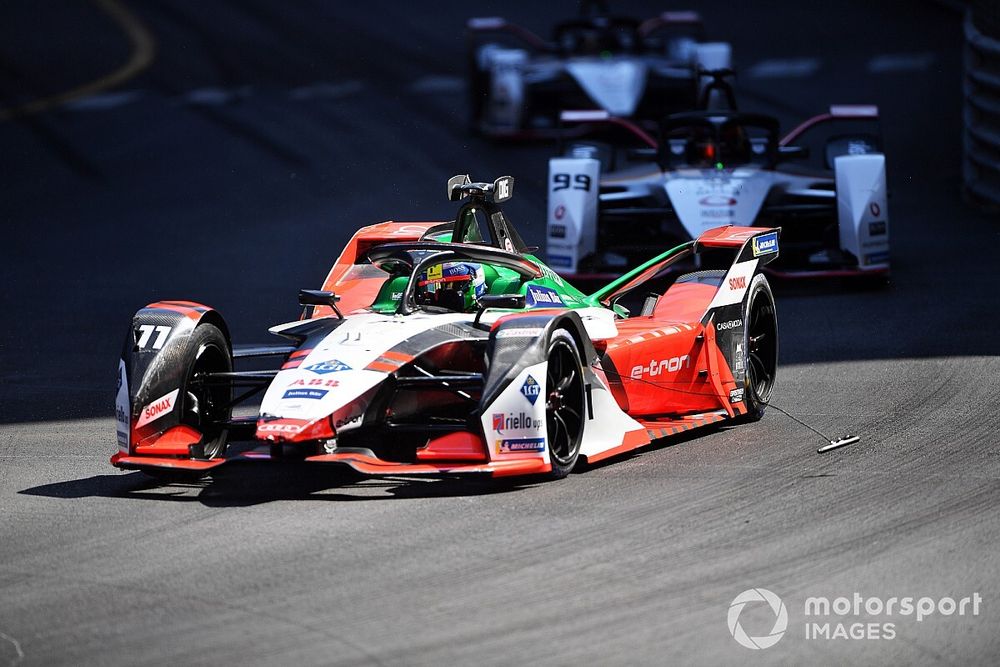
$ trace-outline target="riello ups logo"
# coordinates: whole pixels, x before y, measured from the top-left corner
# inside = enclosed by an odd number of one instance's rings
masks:
[[[499,433],[503,433],[507,431],[539,430],[542,425],[542,421],[533,417],[533,415],[524,412],[520,412],[515,414],[499,413],[492,414],[492,422],[493,430]]]

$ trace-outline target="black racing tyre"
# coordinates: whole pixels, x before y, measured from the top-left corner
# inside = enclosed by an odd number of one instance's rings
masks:
[[[551,465],[551,477],[557,480],[566,476],[573,470],[579,456],[586,416],[584,379],[578,346],[570,333],[563,329],[557,329],[552,335],[548,343],[546,387],[546,427]]]
[[[778,350],[778,333],[775,303],[771,289],[765,275],[757,274],[751,283],[745,303],[743,352],[744,356],[744,400],[748,411],[744,421],[756,421],[762,418],[769,402],[776,377]]]
[[[226,424],[231,419],[231,387],[227,384],[212,384],[199,382],[199,377],[207,373],[232,371],[232,359],[226,338],[219,328],[211,324],[201,323],[195,329],[190,338],[186,354],[187,371],[182,392],[181,423],[193,427],[203,434],[204,459],[217,458],[225,452],[228,436]]]

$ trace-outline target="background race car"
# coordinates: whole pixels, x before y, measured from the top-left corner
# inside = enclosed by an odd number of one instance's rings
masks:
[[[111,463],[123,469],[201,473],[225,463],[230,440],[267,446],[231,455],[251,459],[299,459],[309,463],[346,465],[367,474],[448,475],[462,473],[566,476],[581,458],[596,461],[643,446],[661,437],[718,422],[759,420],[767,406],[777,370],[777,324],[773,298],[761,268],[778,256],[779,230],[721,227],[657,256],[593,294],[583,294],[534,257],[498,206],[512,195],[514,180],[507,176],[492,183],[474,183],[465,175],[448,181],[449,198],[466,201],[453,221],[442,223],[384,223],[359,230],[334,265],[321,290],[302,290],[303,318],[270,329],[291,344],[273,347],[233,348],[226,321],[212,308],[187,301],[161,301],[143,308],[134,317],[119,363],[117,399],[119,449]],[[282,360],[276,370],[233,370],[237,359],[268,356]],[[671,279],[671,267],[695,255],[708,269]],[[233,406],[264,391],[255,414],[234,417]],[[640,311],[631,317],[628,305],[637,299]]]
[[[549,264],[566,276],[613,276],[650,253],[650,247],[668,247],[684,240],[698,238],[705,230],[724,224],[783,228],[782,257],[772,272],[789,276],[869,276],[883,281],[889,270],[889,230],[885,165],[876,106],[838,106],[809,119],[781,138],[776,118],[729,108],[668,115],[655,135],[604,112],[565,112],[566,122],[612,124],[619,134],[609,143],[573,143],[549,163],[547,246]],[[709,86],[718,89],[734,108],[732,89],[719,76]]]
[[[591,3],[582,2],[580,18],[555,25],[551,40],[545,40],[524,28],[498,17],[471,19],[468,23],[468,82],[471,130],[495,136],[540,136],[557,131],[562,109],[602,109],[617,116],[659,120],[664,113],[694,108],[699,90],[698,68],[728,68],[732,54],[728,44],[704,42],[704,28],[699,14],[691,11],[666,12],[646,21],[590,11]]]

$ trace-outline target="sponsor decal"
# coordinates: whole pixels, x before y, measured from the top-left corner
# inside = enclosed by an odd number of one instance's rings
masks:
[[[511,192],[512,178],[503,178],[496,181],[496,191],[495,198],[497,201],[501,201],[510,198]]]
[[[120,359],[116,391],[116,428],[117,442],[120,449],[127,452],[129,448],[130,428],[130,404],[125,362]]]
[[[771,232],[752,238],[752,244],[753,254],[755,258],[762,255],[777,253],[778,249],[778,236],[777,232]]]
[[[520,391],[531,404],[534,405],[540,393],[540,386],[536,380],[529,374],[521,387]]]
[[[716,324],[716,330],[727,330],[736,328],[742,326],[743,323],[741,319],[732,320]]]
[[[498,413],[494,413],[492,417],[493,430],[502,434],[505,430],[519,430],[540,429],[542,426],[542,420],[535,418],[531,413],[520,412],[515,414]]]
[[[334,427],[338,429],[346,426],[352,424],[361,420],[363,415],[359,413],[360,414],[353,415],[349,417],[339,419],[334,423]]]
[[[299,378],[295,380],[288,385],[288,387],[324,387],[331,388],[339,386],[339,380],[314,378],[307,380]]]
[[[136,426],[141,427],[164,416],[169,413],[174,409],[177,397],[180,389],[176,389],[171,392],[152,402],[143,409],[137,422]]]
[[[259,424],[256,430],[260,432],[281,433],[297,433],[302,430],[306,423],[283,423],[278,422],[274,423],[269,423]]]
[[[567,233],[567,229],[565,225],[551,225],[549,228],[549,237],[554,238],[562,239],[566,238]]]
[[[296,399],[300,398],[309,399],[322,399],[328,392],[327,390],[313,389],[289,389],[284,392],[282,399]]]
[[[561,220],[565,216],[566,210],[565,205],[559,204],[554,210],[553,214],[556,220]],[[561,226],[562,234],[557,237],[561,238],[565,237],[565,227]],[[554,232],[552,236],[557,236]]]
[[[544,275],[554,282],[556,284],[560,286],[564,286],[565,284],[561,277],[557,274],[552,271],[547,267],[543,265],[541,268]]]
[[[869,210],[873,217],[877,217],[880,215],[881,211],[880,207],[878,203],[873,201],[869,206]]]
[[[403,292],[393,292],[392,291],[390,299],[394,301],[398,301],[402,298]]]
[[[703,209],[699,212],[702,218],[735,218],[735,211],[730,209]]]
[[[742,343],[737,343],[735,347],[734,360],[734,367],[736,371],[744,371],[744,359],[742,347]]]
[[[646,375],[654,377],[664,373],[672,372],[676,372],[682,369],[690,367],[690,360],[688,355],[680,356],[662,360],[652,360],[646,365],[638,365],[633,367],[630,375],[632,379],[639,379]]]
[[[557,292],[551,288],[533,285],[529,285],[526,294],[526,302],[529,307],[547,307],[564,305],[562,300]]]
[[[744,388],[738,388],[730,391],[729,394],[729,399],[730,403],[737,403],[743,401],[744,397]]]
[[[868,224],[869,236],[879,236],[887,234],[887,225],[885,221],[876,221],[874,222],[869,222]]]
[[[737,202],[736,198],[720,194],[714,194],[702,197],[698,202],[703,206],[735,206]]]
[[[496,334],[496,339],[517,338],[537,337],[544,332],[544,328],[513,328],[511,329],[503,329]]]
[[[864,256],[864,262],[866,265],[886,263],[889,261],[889,252],[880,252],[878,253],[874,253],[868,254]]]
[[[349,370],[351,370],[350,366],[335,359],[320,362],[304,368],[316,374],[324,374]]]
[[[506,453],[529,452],[540,452],[545,450],[545,442],[544,438],[521,438],[519,439],[505,439],[496,441],[496,452],[499,454]]]
[[[753,259],[735,263],[730,269],[722,286],[718,291],[709,306],[709,310],[723,306],[738,303],[742,300],[752,280],[755,271],[759,263],[760,259]]]
[[[549,264],[556,267],[567,268],[572,267],[572,260],[569,256],[555,255],[550,254],[548,258]]]

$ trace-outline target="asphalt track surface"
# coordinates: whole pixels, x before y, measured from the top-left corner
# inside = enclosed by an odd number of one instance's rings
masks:
[[[111,468],[113,382],[120,341],[132,311],[158,298],[189,298],[217,306],[242,342],[266,342],[266,325],[296,317],[296,289],[316,286],[355,227],[384,219],[447,219],[444,179],[467,171],[482,179],[510,172],[519,180],[509,212],[529,242],[543,242],[543,187],[549,146],[495,146],[463,132],[462,25],[468,14],[502,14],[540,30],[575,11],[574,3],[365,3],[127,2],[135,21],[116,24],[103,4],[20,1],[0,8],[0,99],[7,110],[104,78],[130,61],[144,31],[156,42],[149,65],[101,93],[0,122],[0,207],[4,325],[0,332],[0,664],[517,664],[996,663],[1000,650],[1000,446],[995,419],[1000,373],[996,352],[998,223],[960,201],[961,17],[935,3],[698,3],[715,37],[731,40],[743,70],[770,59],[811,59],[811,76],[741,77],[743,107],[778,114],[786,127],[834,102],[875,102],[882,108],[889,158],[894,274],[888,289],[778,287],[782,363],[773,404],[826,435],[859,434],[860,443],[820,456],[821,436],[773,408],[759,424],[675,440],[554,483],[525,485],[358,479],[344,473],[241,466],[198,483],[169,485]],[[805,598],[853,596],[982,596],[979,616],[835,616],[826,622],[895,622],[895,639],[805,639]],[[737,645],[727,629],[727,611],[736,594],[754,586],[775,591],[788,606],[788,632],[775,647],[754,652]],[[759,603],[739,617],[749,635],[766,635],[775,617]],[[652,16],[662,5],[636,2],[622,11]]]

